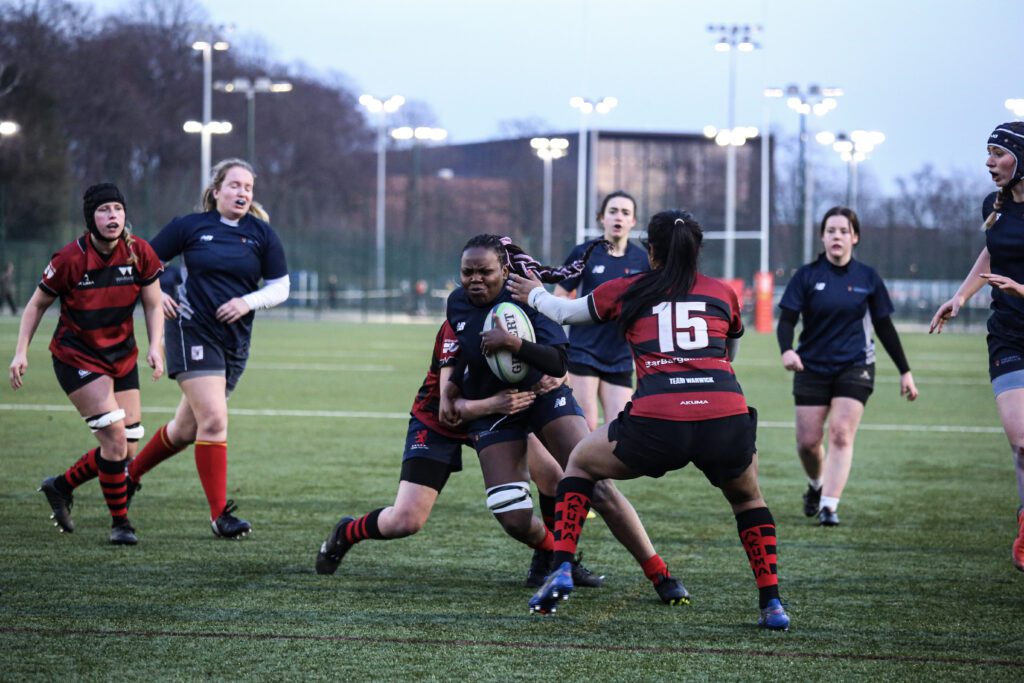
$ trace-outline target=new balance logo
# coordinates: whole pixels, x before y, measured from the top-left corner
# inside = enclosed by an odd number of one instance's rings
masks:
[[[825,289],[826,283],[824,282],[816,282],[814,288],[817,291],[821,291]]]
[[[201,242],[209,242],[213,240],[213,235],[205,234],[207,235],[203,235],[199,238]]]
[[[603,265],[595,265],[592,270],[592,273],[597,274],[601,274],[605,272],[605,266]]]
[[[556,399],[554,403],[554,407],[557,408],[565,407],[567,404],[567,397],[561,397]]]
[[[465,320],[461,322],[457,323],[456,330],[457,333],[463,331],[466,325],[466,324]]]

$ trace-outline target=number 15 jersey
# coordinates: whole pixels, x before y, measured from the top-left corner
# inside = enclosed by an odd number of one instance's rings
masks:
[[[698,273],[691,291],[678,299],[659,302],[633,322],[625,335],[633,355],[638,381],[637,389],[632,398],[631,415],[676,421],[696,421],[746,414],[748,407],[728,357],[725,340],[740,337],[744,330],[736,294],[727,284]],[[621,312],[621,296],[642,274],[611,280],[599,286],[591,294],[591,316],[601,322],[617,319]]]

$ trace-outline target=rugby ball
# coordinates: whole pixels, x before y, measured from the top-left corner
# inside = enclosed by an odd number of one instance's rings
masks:
[[[499,323],[508,333],[530,342],[535,341],[535,334],[531,321],[525,312],[517,305],[510,302],[503,302],[492,308],[485,320],[483,326],[484,333],[492,328],[496,316]],[[486,361],[493,374],[502,381],[509,384],[515,384],[524,380],[529,372],[529,366],[518,357],[506,350],[501,351],[485,356]]]

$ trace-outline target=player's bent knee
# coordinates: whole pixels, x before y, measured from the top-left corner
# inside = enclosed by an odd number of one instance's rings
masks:
[[[394,507],[390,521],[392,526],[392,532],[395,538],[411,536],[422,530],[427,520],[428,515],[419,514],[415,511],[402,510]]]
[[[496,515],[522,509],[533,510],[533,502],[529,482],[519,481],[486,488],[486,501],[488,508]]]

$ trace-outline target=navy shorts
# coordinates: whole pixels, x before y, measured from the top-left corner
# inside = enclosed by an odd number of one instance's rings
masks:
[[[869,397],[873,393],[875,370],[874,364],[849,367],[836,375],[824,375],[808,371],[794,372],[793,393],[796,406],[829,406],[833,398],[840,397],[852,398],[866,405]]]
[[[198,375],[221,375],[225,377],[227,393],[231,393],[236,386],[245,368],[248,354],[237,354],[223,348],[221,344],[213,340],[199,328],[179,315],[176,319],[165,321],[165,348],[168,376],[173,379],[181,375],[193,376]]]
[[[54,371],[59,384],[67,395],[103,376],[108,376],[101,373],[76,368],[52,357]],[[138,390],[140,387],[138,367],[136,363],[127,374],[120,378],[114,377],[114,393],[131,390]]]
[[[475,421],[469,425],[470,441],[478,453],[491,445],[510,441],[525,440],[530,432],[538,433],[549,423],[559,418],[572,415],[583,417],[583,413],[572,393],[572,389],[564,384],[556,389],[536,398],[532,406],[525,412],[510,416],[502,415],[492,415]]]
[[[579,363],[569,361],[568,366],[569,373],[579,376],[596,377],[605,382],[615,385],[633,389],[633,373],[632,369],[624,372],[607,372],[591,366]]]
[[[613,453],[631,470],[650,477],[661,477],[668,471],[681,469],[691,462],[702,471],[711,484],[719,488],[723,482],[737,478],[750,466],[756,446],[757,411],[749,406],[747,414],[699,421],[674,421],[630,415],[631,402],[618,418],[609,423],[608,440],[616,443]]]
[[[445,464],[450,471],[458,471],[462,470],[461,447],[468,443],[466,438],[453,438],[442,434],[429,427],[414,416],[410,417],[403,455],[403,463],[408,460],[424,458],[436,461]]]

